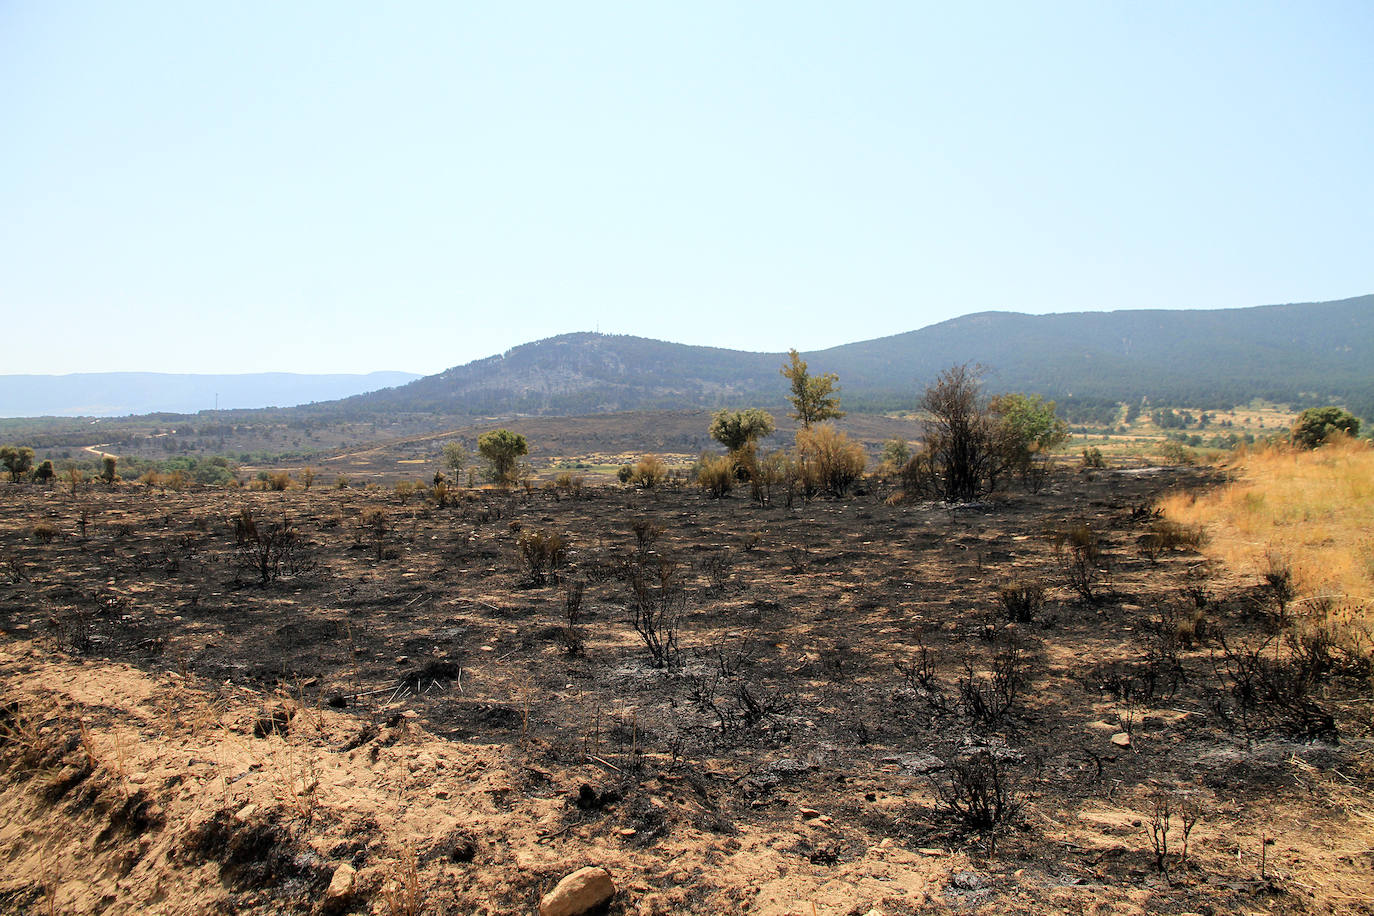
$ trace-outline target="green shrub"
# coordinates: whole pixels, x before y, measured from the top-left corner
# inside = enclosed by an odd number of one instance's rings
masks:
[[[775,421],[771,414],[758,408],[749,408],[744,410],[722,410],[715,413],[709,431],[711,437],[732,452],[739,450],[761,438],[771,435],[775,427]]]
[[[997,439],[1007,465],[1025,476],[1030,473],[1036,458],[1046,454],[1066,441],[1069,435],[1067,423],[1056,415],[1055,401],[1047,401],[1038,395],[1008,393],[992,398],[987,409],[997,421]]]
[[[1316,448],[1333,435],[1343,434],[1353,437],[1358,435],[1361,423],[1359,419],[1344,409],[1334,406],[1305,409],[1297,418],[1291,432],[1291,440],[1294,445],[1303,448]]]
[[[1173,440],[1168,440],[1161,447],[1161,454],[1164,461],[1173,465],[1190,466],[1196,463],[1196,454],[1180,442]]]
[[[1085,468],[1105,468],[1105,463],[1101,450],[1096,447],[1089,447],[1082,450],[1082,466]]]

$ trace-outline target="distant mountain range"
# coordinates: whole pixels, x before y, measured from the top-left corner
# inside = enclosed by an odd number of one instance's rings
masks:
[[[1257,397],[1285,404],[1340,403],[1374,420],[1374,294],[1340,301],[1219,310],[1149,310],[1028,315],[1010,312],[980,312],[901,334],[805,353],[812,373],[838,373],[843,406],[852,411],[908,410],[940,371],[959,362],[983,365],[988,390],[1041,393],[1080,413],[1144,397],[1171,406],[1214,408],[1246,403]],[[692,346],[630,336],[574,333],[534,342],[430,376],[389,373],[321,376],[280,374],[202,376],[123,373],[59,376],[0,376],[0,416],[110,416],[153,412],[193,413],[213,408],[217,391],[220,409],[300,405],[290,412],[320,419],[427,413],[447,416],[576,415],[632,410],[784,405],[786,382],[779,373],[786,355]]]
[[[1219,310],[1161,310],[1070,313],[1035,316],[1002,311],[972,314],[910,332],[803,354],[813,373],[837,372],[844,405],[852,410],[907,409],[941,370],[959,362],[984,365],[988,390],[1036,392],[1080,405],[1149,399],[1177,406],[1218,407],[1245,403],[1257,397],[1284,403],[1338,402],[1374,417],[1374,294],[1340,301]],[[786,383],[779,373],[786,355],[683,345],[636,337],[575,333],[539,341],[402,385],[310,408],[322,413],[431,412],[451,415],[582,414],[639,409],[783,404]]]
[[[67,416],[113,417],[134,414],[165,413],[188,414],[210,409],[287,407],[318,401],[330,401],[389,386],[401,385],[421,377],[415,373],[379,372],[364,374],[319,374],[269,373],[212,375],[125,372],[54,375],[0,375],[0,417]]]

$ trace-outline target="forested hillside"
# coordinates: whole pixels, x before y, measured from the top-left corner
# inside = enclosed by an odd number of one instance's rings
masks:
[[[965,362],[984,365],[990,389],[1036,391],[1081,409],[1144,398],[1177,406],[1218,408],[1262,398],[1296,405],[1339,400],[1366,416],[1374,414],[1374,295],[1340,301],[1211,311],[1166,310],[1075,313],[1035,316],[1000,311],[974,314],[906,333],[804,354],[813,371],[838,373],[847,408],[877,410],[909,408],[920,390],[944,367]],[[576,333],[532,343],[401,386],[315,407],[318,411],[349,414],[387,409],[485,415],[510,413],[573,414],[649,408],[719,406],[752,402],[781,404],[783,353],[757,353],[682,345],[634,337]]]

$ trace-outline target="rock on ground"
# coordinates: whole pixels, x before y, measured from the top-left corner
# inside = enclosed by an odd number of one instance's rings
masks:
[[[616,889],[610,875],[603,867],[587,866],[564,877],[540,902],[540,916],[579,916],[608,901],[614,896]]]

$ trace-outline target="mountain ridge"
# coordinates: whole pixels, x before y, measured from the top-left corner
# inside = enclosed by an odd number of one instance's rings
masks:
[[[1344,403],[1361,416],[1374,417],[1374,294],[1327,302],[1277,304],[1234,309],[1067,312],[1033,315],[1011,311],[980,311],[902,333],[805,352],[812,373],[837,373],[844,407],[860,412],[909,409],[941,369],[964,363],[984,366],[988,390],[1035,392],[1084,411],[1144,398],[1177,406],[1216,408],[1261,399],[1297,405],[1321,402]],[[682,344],[636,336],[577,331],[531,342],[427,376],[398,373],[316,376],[282,373],[206,376],[135,373],[78,374],[70,376],[0,376],[0,415],[110,416],[116,413],[207,413],[219,391],[219,408],[242,414],[274,404],[316,419],[402,413],[456,416],[576,415],[635,410],[784,405],[787,384],[778,374],[787,354]],[[141,408],[88,410],[92,388],[108,394],[117,375],[142,380],[146,397],[164,396],[159,403],[142,402]],[[234,386],[249,378],[262,382],[258,405],[235,404]],[[355,386],[347,391],[307,388],[302,379],[324,379]],[[81,388],[57,409],[36,409],[58,397],[64,384]],[[164,398],[170,385],[181,400],[170,406]]]
[[[1141,310],[1033,315],[1007,311],[977,312],[908,332],[804,353],[813,373],[837,372],[845,405],[858,410],[909,407],[939,371],[959,362],[987,366],[987,383],[992,389],[1033,391],[1052,397],[1112,403],[1144,397],[1190,407],[1242,403],[1256,397],[1285,402],[1326,399],[1356,402],[1374,413],[1374,294],[1322,303],[1294,303],[1219,310]],[[310,408],[321,411],[409,410],[488,415],[597,413],[646,408],[738,406],[746,402],[782,404],[785,385],[778,374],[786,353],[734,350],[583,331],[538,340],[400,386]]]

